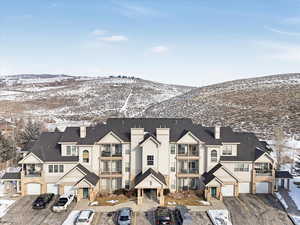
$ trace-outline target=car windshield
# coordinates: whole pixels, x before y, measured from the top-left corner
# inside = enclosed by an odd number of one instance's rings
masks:
[[[128,221],[129,219],[129,217],[127,216],[120,216],[120,221]]]
[[[65,203],[69,200],[66,198],[60,198],[58,201],[58,203]]]
[[[88,219],[84,218],[80,218],[79,217],[78,222],[88,222]]]

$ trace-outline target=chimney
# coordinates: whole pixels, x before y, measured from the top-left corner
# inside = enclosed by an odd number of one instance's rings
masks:
[[[86,127],[85,126],[81,126],[80,129],[80,138],[85,138],[86,136]]]
[[[220,135],[221,130],[220,132],[221,126],[221,124],[220,123],[216,123],[215,126],[214,133],[215,139],[220,139],[220,138],[221,133]]]

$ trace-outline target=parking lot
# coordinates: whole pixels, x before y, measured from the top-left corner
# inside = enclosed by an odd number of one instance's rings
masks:
[[[263,195],[265,194],[258,195],[254,195],[248,194],[250,195],[241,195],[237,198],[224,198],[224,203],[229,211],[231,215],[231,219],[234,225],[241,225],[239,224],[246,225],[293,225],[293,224],[286,214],[279,202],[271,195]]]
[[[32,204],[36,197],[37,196],[25,196],[18,200],[14,204],[6,214],[5,216],[0,219],[0,224],[3,225],[61,225],[64,221],[73,207],[73,205],[65,212],[59,213],[55,213],[50,210],[55,200],[52,200],[48,205],[46,209],[36,210],[32,209]]]

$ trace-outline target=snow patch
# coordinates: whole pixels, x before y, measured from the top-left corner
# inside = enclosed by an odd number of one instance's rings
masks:
[[[280,193],[276,192],[275,193],[275,194],[277,198],[281,203],[286,210],[288,207],[288,206],[286,202],[283,197],[282,197]]]
[[[75,210],[71,211],[67,218],[62,225],[74,225],[75,223],[75,221],[78,216],[80,212],[79,210]]]
[[[14,200],[9,200],[1,199],[0,202],[0,218],[4,216],[7,212],[8,211],[10,206],[16,201]]]
[[[230,222],[229,211],[227,210],[208,210],[207,212],[214,225],[232,225],[231,220]]]
[[[294,178],[290,184],[291,184],[290,192],[288,192],[290,196],[293,200],[297,206],[298,210],[300,210],[300,184],[299,187],[295,184],[293,183],[295,182],[300,183],[300,177],[294,177]]]

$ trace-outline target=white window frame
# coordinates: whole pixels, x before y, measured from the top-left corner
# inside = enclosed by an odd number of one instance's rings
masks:
[[[223,145],[222,155],[225,156],[232,156],[233,154],[233,145],[230,145],[227,144]]]
[[[154,155],[147,155],[147,166],[154,166]],[[152,156],[152,160],[151,158]]]

